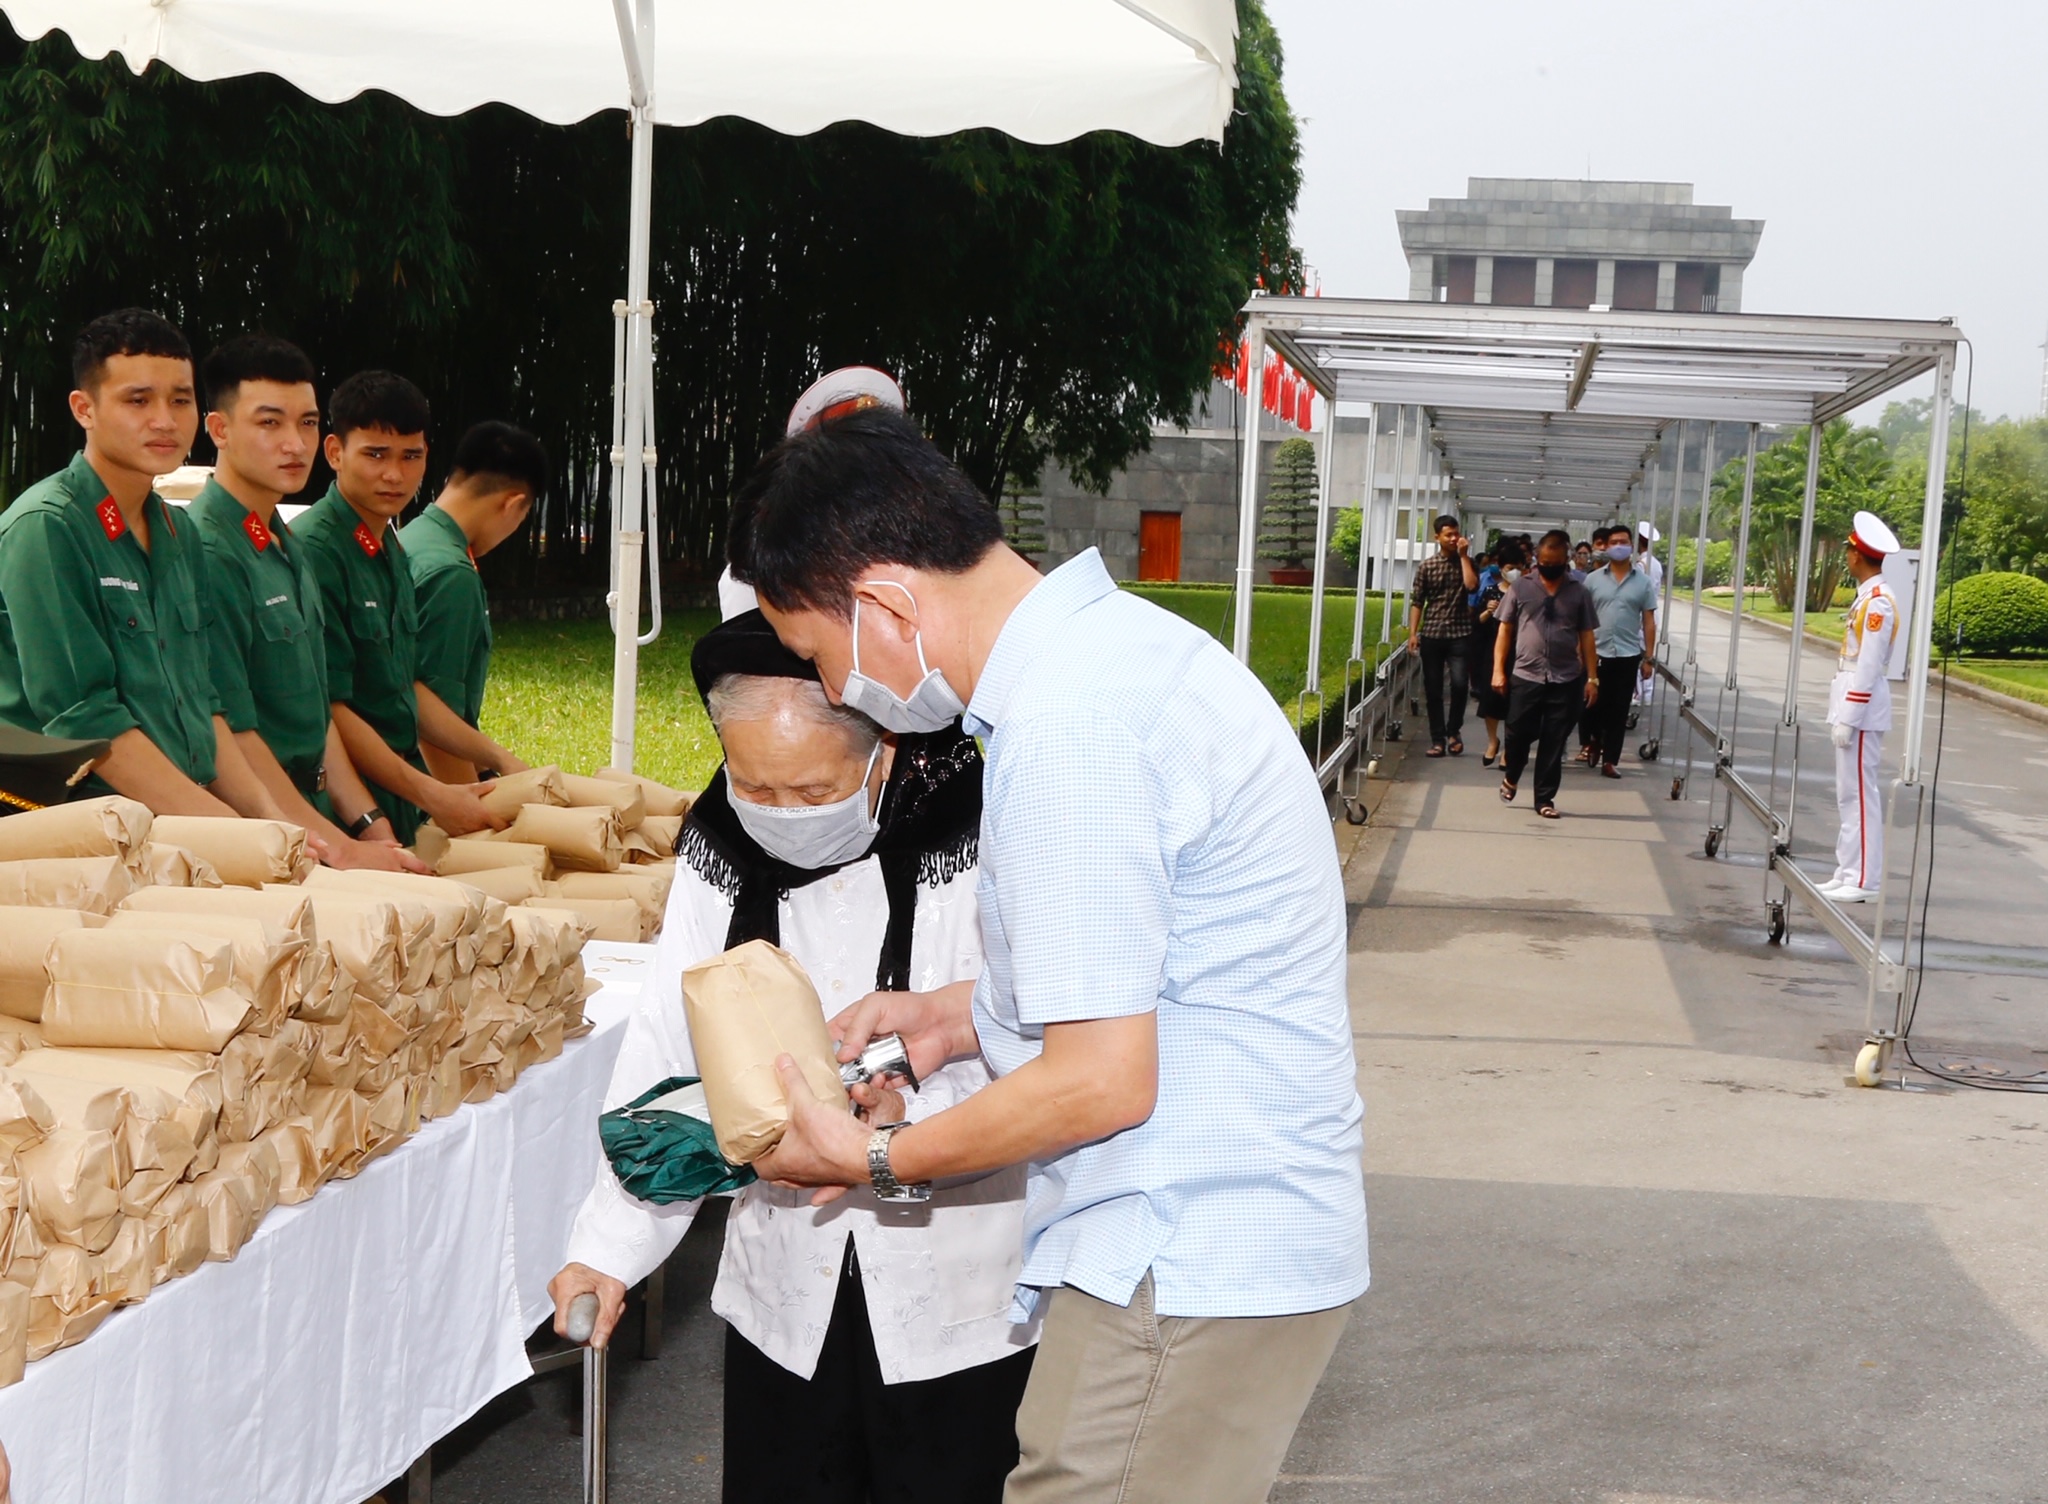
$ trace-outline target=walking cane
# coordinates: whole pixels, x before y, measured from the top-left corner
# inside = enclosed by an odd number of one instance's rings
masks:
[[[585,1504],[606,1504],[608,1493],[606,1472],[607,1350],[588,1345],[594,1333],[599,1307],[598,1295],[589,1291],[572,1300],[565,1325],[568,1340],[583,1347],[583,1460]]]

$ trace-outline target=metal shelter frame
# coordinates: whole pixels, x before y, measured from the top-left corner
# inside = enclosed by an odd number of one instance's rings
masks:
[[[1652,729],[1640,751],[1654,761],[1673,713],[1686,736],[1685,770],[1672,780],[1671,798],[1684,798],[1697,747],[1712,751],[1705,854],[1717,855],[1738,806],[1766,832],[1765,915],[1769,940],[1784,940],[1793,896],[1866,973],[1868,1042],[1857,1063],[1857,1078],[1874,1085],[1903,1029],[1913,980],[1912,930],[1925,867],[1928,797],[1923,777],[1928,681],[1954,368],[1961,335],[1952,322],[1450,305],[1426,302],[1255,296],[1246,307],[1243,342],[1252,384],[1247,410],[1257,412],[1265,351],[1273,348],[1324,397],[1323,484],[1326,505],[1338,405],[1369,406],[1365,511],[1354,635],[1336,747],[1324,751],[1319,720],[1313,755],[1323,787],[1338,794],[1354,824],[1367,818],[1357,790],[1382,741],[1399,738],[1403,701],[1413,713],[1415,665],[1406,641],[1393,646],[1392,539],[1405,488],[1412,532],[1420,526],[1422,477],[1405,476],[1410,411],[1424,436],[1423,465],[1445,481],[1447,510],[1496,525],[1613,521],[1656,524],[1662,498],[1664,550]],[[1932,371],[1935,388],[1917,580],[1911,612],[1899,773],[1884,802],[1887,831],[1910,820],[1912,838],[1896,952],[1885,936],[1898,896],[1888,869],[1864,930],[1790,859],[1800,748],[1799,686],[1823,424]],[[1747,425],[1733,579],[1746,578],[1760,426],[1810,425],[1794,614],[1783,699],[1771,735],[1768,781],[1761,786],[1735,766],[1745,593],[1732,594],[1727,660],[1707,715],[1697,651],[1717,422]],[[1671,628],[1678,526],[1686,497],[1688,426],[1708,424],[1693,501],[1700,507],[1689,620],[1681,658]],[[1259,497],[1258,445],[1246,444],[1241,480],[1234,651],[1249,660]],[[1326,572],[1319,547],[1311,608],[1311,646],[1301,709],[1321,697],[1319,661]],[[1362,652],[1367,578],[1382,588],[1382,641],[1369,664]],[[1397,447],[1393,489],[1383,503],[1377,477],[1384,408],[1391,408]]]

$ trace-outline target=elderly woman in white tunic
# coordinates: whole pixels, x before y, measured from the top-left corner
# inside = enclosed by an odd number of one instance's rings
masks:
[[[730,1213],[712,1307],[726,1322],[724,1497],[728,1504],[883,1501],[995,1504],[1017,1455],[1014,1421],[1036,1334],[1008,1319],[1021,1250],[1023,1170],[1016,1169],[936,1189],[929,1202],[909,1207],[880,1203],[867,1189],[815,1208],[808,1192],[750,1184]],[[652,987],[630,1023],[605,1104],[616,1108],[666,1078],[696,1074],[679,991],[682,970],[745,940],[766,939],[791,952],[808,971],[830,1016],[875,989],[928,991],[978,974],[983,963],[975,895],[982,765],[975,743],[955,727],[925,736],[885,737],[869,719],[826,700],[811,664],[788,653],[756,610],[730,620],[698,642],[691,664],[727,757],[685,824]],[[656,1205],[632,1198],[603,1165],[576,1221],[566,1266],[551,1285],[559,1326],[577,1294],[599,1294],[599,1341],[620,1316],[626,1287],[650,1274],[676,1248],[700,1203]],[[885,1091],[871,1111],[877,1123],[930,1115],[988,1082],[976,1061],[950,1064],[911,1091]]]

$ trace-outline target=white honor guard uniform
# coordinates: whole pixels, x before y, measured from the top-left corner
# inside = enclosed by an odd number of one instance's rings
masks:
[[[1879,574],[1862,582],[1848,615],[1837,671],[1831,683],[1828,719],[1836,752],[1837,794],[1840,823],[1835,874],[1821,891],[1838,902],[1860,902],[1876,895],[1883,873],[1883,807],[1878,777],[1883,735],[1891,726],[1891,700],[1887,677],[1898,629],[1897,601]],[[1900,546],[1891,529],[1870,512],[1857,512],[1848,546],[1875,563]]]

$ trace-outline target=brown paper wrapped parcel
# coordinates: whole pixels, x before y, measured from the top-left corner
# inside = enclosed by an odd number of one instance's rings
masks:
[[[678,790],[638,774],[608,767],[599,769],[594,776],[599,779],[635,784],[642,792],[645,811],[648,816],[684,816],[694,802],[696,795]]]
[[[103,915],[110,913],[139,886],[134,873],[121,857],[103,856],[96,857],[52,858],[0,862],[0,905],[67,908]]]
[[[622,832],[636,829],[647,813],[644,792],[638,784],[567,774],[563,774],[563,784],[569,805],[573,807],[610,807],[618,811]]]
[[[615,871],[623,859],[623,840],[618,811],[608,806],[559,807],[530,804],[522,807],[506,835],[510,841],[546,845],[559,868],[588,871]]]
[[[210,864],[224,883],[251,888],[272,882],[291,883],[301,881],[317,863],[306,851],[304,828],[286,822],[229,817],[189,816],[163,816],[156,818],[151,832],[152,840],[186,848]]]
[[[774,1063],[780,1054],[791,1054],[819,1102],[845,1110],[848,1102],[816,989],[794,956],[764,941],[755,939],[685,971],[682,979],[687,1022],[720,1150],[731,1163],[748,1164],[778,1143],[789,1122],[789,1109]]]
[[[11,815],[0,821],[0,862],[46,858],[116,856],[136,866],[142,846],[150,839],[152,816],[145,804],[119,796],[106,796]]]
[[[592,939],[637,943],[645,939],[639,906],[630,898],[583,898],[554,895],[544,895],[525,900],[521,907],[549,913],[558,913],[579,917],[591,927]]]
[[[568,803],[561,768],[550,765],[503,776],[490,781],[489,786],[479,797],[481,803],[492,814],[509,820],[515,817],[523,806],[529,804],[564,806]]]
[[[13,906],[0,908],[0,1014],[31,1022],[40,1020],[49,982],[45,959],[51,943],[61,931],[100,927],[106,922],[105,917],[77,910]]]
[[[481,840],[466,837],[450,841],[436,865],[436,872],[442,877],[467,879],[471,873],[510,867],[522,867],[532,870],[544,878],[552,876],[552,860],[546,846],[535,843]]]
[[[233,946],[226,940],[172,938],[157,930],[80,929],[62,933],[50,944],[49,961],[52,983],[40,1027],[47,1045],[172,1049],[217,1053],[254,1017],[253,1003],[232,989]]]

